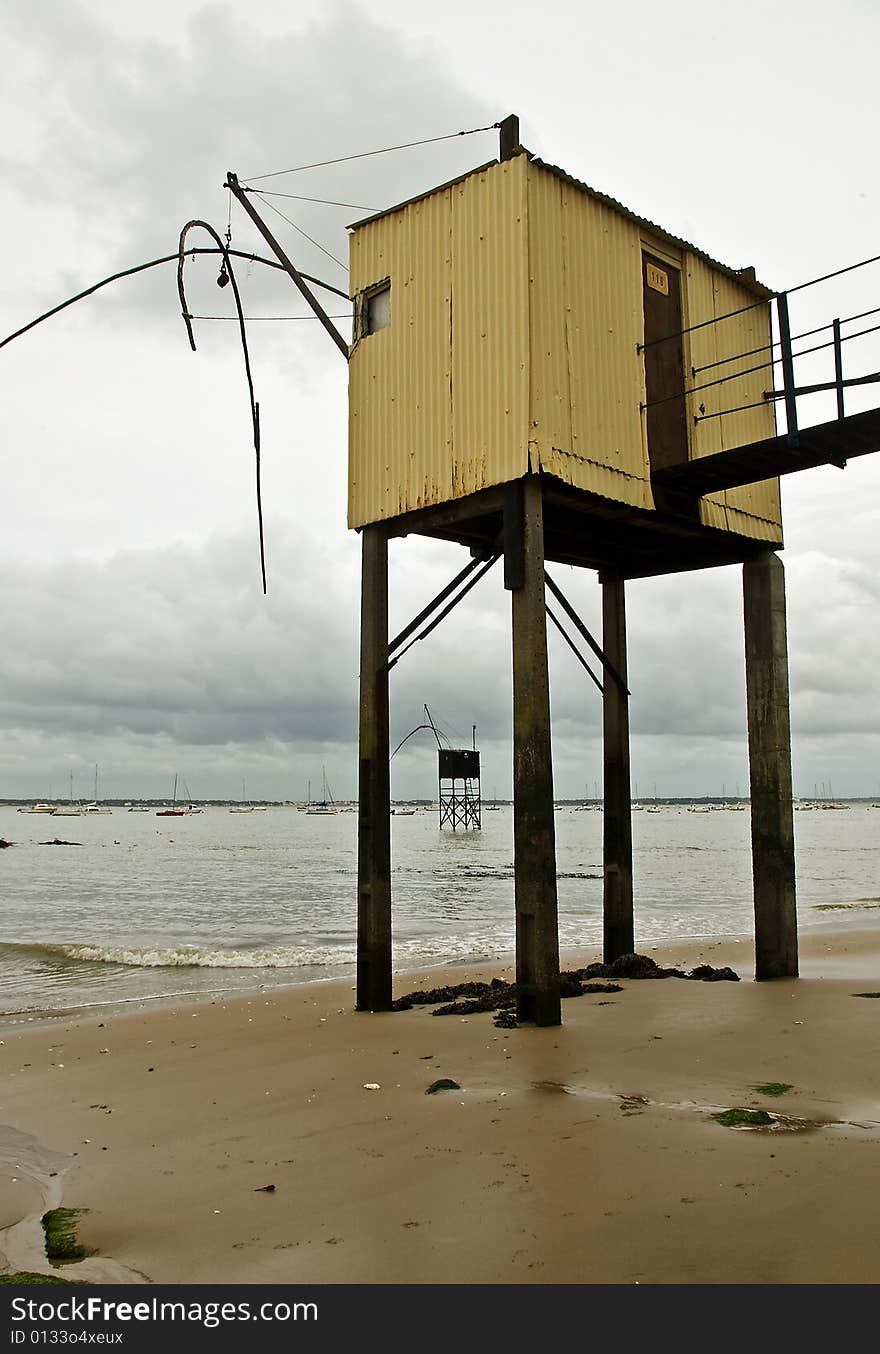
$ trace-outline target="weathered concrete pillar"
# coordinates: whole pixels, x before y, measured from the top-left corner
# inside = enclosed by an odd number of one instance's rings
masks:
[[[388,669],[388,541],[386,527],[382,523],[366,525],[362,531],[362,569],[359,766],[358,883],[357,1009],[374,1011],[390,1010],[392,999],[391,906],[391,856]]]
[[[514,784],[514,832],[518,1017],[542,1026],[557,1025],[561,1021],[555,839],[544,580],[543,504],[540,477],[528,476],[506,510],[505,537],[505,582],[512,592]]]
[[[756,950],[756,979],[798,976],[797,924],[790,740],[786,607],[783,563],[776,554],[770,552],[744,564],[743,580],[748,729],[750,768],[752,849]]]
[[[604,674],[603,717],[604,800],[603,830],[604,856],[603,917],[604,961],[610,963],[623,954],[634,953],[634,937],[630,762],[625,603],[625,586],[623,580],[610,579],[602,582],[603,624],[602,650],[621,678],[622,687],[606,669]]]

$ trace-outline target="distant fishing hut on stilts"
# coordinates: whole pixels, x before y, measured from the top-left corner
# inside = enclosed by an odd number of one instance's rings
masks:
[[[739,563],[743,577],[757,978],[772,979],[798,973],[785,600],[779,475],[875,450],[880,446],[878,411],[844,416],[844,390],[878,377],[843,379],[839,321],[834,321],[834,381],[806,388],[795,385],[787,297],[760,285],[752,268],[733,270],[522,149],[516,117],[500,123],[500,159],[353,226],[350,251],[355,323],[350,369],[349,525],[362,536],[357,1006],[387,1011],[392,999],[388,676],[404,640],[423,624],[430,630],[500,557],[512,606],[517,1017],[545,1026],[560,1023],[556,874],[546,630],[547,593],[601,662],[604,715],[604,958],[611,961],[634,948],[625,584],[630,579]],[[388,539],[413,534],[459,542],[473,558],[410,626],[388,642]],[[594,640],[544,567],[553,561],[598,570],[602,590],[602,637]],[[798,432],[797,396],[822,389],[837,390],[838,419]],[[776,435],[775,400],[786,403],[787,432]],[[782,388],[772,390],[774,361],[781,364]]]

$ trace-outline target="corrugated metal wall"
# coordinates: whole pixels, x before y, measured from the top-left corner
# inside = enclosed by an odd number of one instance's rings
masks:
[[[451,373],[450,345],[452,204],[451,191],[447,189],[360,229],[351,241],[351,282],[353,294],[387,277],[391,278],[391,324],[357,343],[349,365],[349,525],[357,526],[451,497],[452,414],[450,393]]]
[[[357,230],[351,241],[351,294],[391,276],[391,325],[358,342],[350,362],[350,413],[349,526],[357,526],[434,503],[442,503],[527,474],[528,372],[528,323],[526,159],[518,158],[492,167]]]
[[[653,508],[645,440],[644,361],[636,349],[644,336],[641,254],[643,247],[667,254],[637,223],[523,156],[484,169],[356,229],[351,242],[351,294],[391,277],[391,324],[357,343],[350,362],[350,442],[349,525],[355,526],[464,496],[540,468],[572,486],[636,507]],[[693,424],[700,402],[711,412],[760,400],[770,373],[761,371],[693,395],[688,402],[692,457],[774,435],[772,405]],[[781,540],[778,481],[704,498],[703,522],[759,539]],[[681,266],[685,326],[746,306],[754,295],[688,251]],[[723,323],[696,330],[686,337],[686,366],[702,367],[769,342],[769,316],[760,306]],[[694,385],[759,363],[758,356],[698,374]]]
[[[770,351],[755,354],[752,350],[771,344],[769,306],[761,306],[716,324],[718,358],[731,357],[735,359],[716,369],[714,374],[735,375],[734,379],[704,392],[707,410],[732,408],[756,403],[756,408],[728,414],[714,421],[720,423],[723,450],[776,436],[775,404],[763,400],[763,391],[773,388],[772,369],[750,370],[769,361]],[[729,529],[748,536],[781,541],[781,504],[778,478],[726,491]],[[750,296],[723,274],[716,274],[715,301],[717,318],[750,303]],[[697,376],[697,385],[704,379],[713,379],[712,371]],[[777,530],[771,531],[767,524],[773,524]],[[753,354],[742,358],[737,354]]]
[[[644,368],[636,348],[642,333],[641,261],[638,231],[630,222],[541,167],[529,165],[529,230],[531,357],[531,400],[530,443],[533,464],[579,488],[640,507],[651,507],[640,404],[644,398]]]
[[[518,157],[472,177],[453,188],[452,315],[453,496],[457,498],[490,485],[517,479],[528,471],[527,454],[529,331],[528,327],[526,158]]]
[[[687,399],[692,459],[774,436],[776,432],[775,407],[763,399],[763,391],[772,385],[771,369],[751,370],[769,360],[769,352],[753,353],[771,341],[769,306],[764,304],[733,315],[754,300],[753,294],[693,255],[688,255],[686,269],[686,324],[693,325],[713,317],[717,322],[686,334],[686,358],[688,385],[701,388]],[[779,483],[775,479],[704,497],[700,508],[703,522],[757,539],[782,541]],[[702,404],[704,413],[717,416],[695,420]],[[755,408],[725,413],[752,403]]]
[[[682,272],[682,300],[685,325],[698,324],[715,316],[715,272],[701,258],[688,254]],[[713,364],[718,360],[718,332],[714,324],[691,331],[685,337],[686,386],[690,387],[712,378],[716,370],[714,366],[701,378],[692,376],[692,369]],[[711,454],[722,448],[721,420],[717,419],[694,422],[705,392],[698,392],[686,400],[691,459]],[[701,503],[701,519],[704,524],[720,529],[728,530],[727,499],[726,492],[703,496]]]

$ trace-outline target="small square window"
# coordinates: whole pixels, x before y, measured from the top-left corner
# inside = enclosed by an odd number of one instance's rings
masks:
[[[375,333],[389,325],[391,318],[391,282],[387,280],[367,289],[360,296],[360,303],[358,307],[360,336],[364,337]]]
[[[367,297],[367,333],[372,334],[389,325],[391,317],[391,287],[389,283]]]

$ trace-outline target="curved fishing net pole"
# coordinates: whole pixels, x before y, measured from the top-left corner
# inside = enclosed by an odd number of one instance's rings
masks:
[[[68,307],[90,296],[112,283],[162,265],[179,260],[179,251],[114,273],[52,307],[0,341],[0,349]],[[282,265],[277,262],[252,253],[231,249],[227,251],[229,256],[263,264],[279,271],[284,271]],[[349,301],[348,293],[307,274],[300,274],[309,281]],[[222,254],[225,250],[210,248],[193,248],[184,252],[188,256]]]
[[[182,270],[185,257],[220,254],[223,259],[220,276],[233,283],[249,390],[256,459],[257,500],[260,542],[261,569],[263,592],[267,592],[261,497],[260,468],[259,407],[255,400],[241,301],[231,264],[232,257],[260,263],[280,271],[286,271],[280,263],[255,254],[230,248],[222,242],[211,226],[201,221],[191,221],[182,229],[178,251],[112,274],[59,303],[0,340],[0,348],[4,347],[63,310],[117,281],[174,261],[178,262],[178,287],[185,321],[192,350],[196,348],[183,287]],[[216,247],[203,247],[183,248],[186,232],[195,225],[206,229],[216,242]],[[300,275],[308,280],[348,301],[347,293],[320,279],[307,274]]]
[[[205,230],[215,242],[223,257],[218,285],[225,286],[227,281],[231,283],[239,322],[239,329],[249,394],[255,455],[257,508],[262,586],[264,596],[267,592],[261,487],[259,403],[256,403],[248,347],[244,314],[239,289],[232,265],[229,248],[210,224],[200,219],[189,220],[182,229],[179,237],[177,281],[182,313],[191,347],[195,353],[196,345],[184,287],[185,242],[188,232],[195,227]]]
[[[396,754],[414,734],[422,730],[434,729],[432,725],[424,723],[417,726],[406,735],[390,754],[389,762]]]
[[[177,292],[180,296],[180,307],[191,348],[195,352],[195,335],[192,331],[192,319],[183,282],[183,268],[185,256],[184,244],[191,229],[205,230],[218,247],[223,259],[217,282],[219,287],[225,287],[227,282],[232,283],[238,318],[238,331],[241,337],[241,348],[245,361],[245,375],[248,380],[248,394],[250,405],[250,422],[253,428],[253,450],[256,460],[257,502],[257,523],[260,533],[260,573],[263,580],[263,593],[265,597],[265,544],[263,536],[263,495],[260,488],[260,406],[253,393],[253,377],[250,373],[250,354],[248,350],[248,334],[245,329],[245,315],[228,248],[208,222],[196,220],[185,223],[177,247]]]

